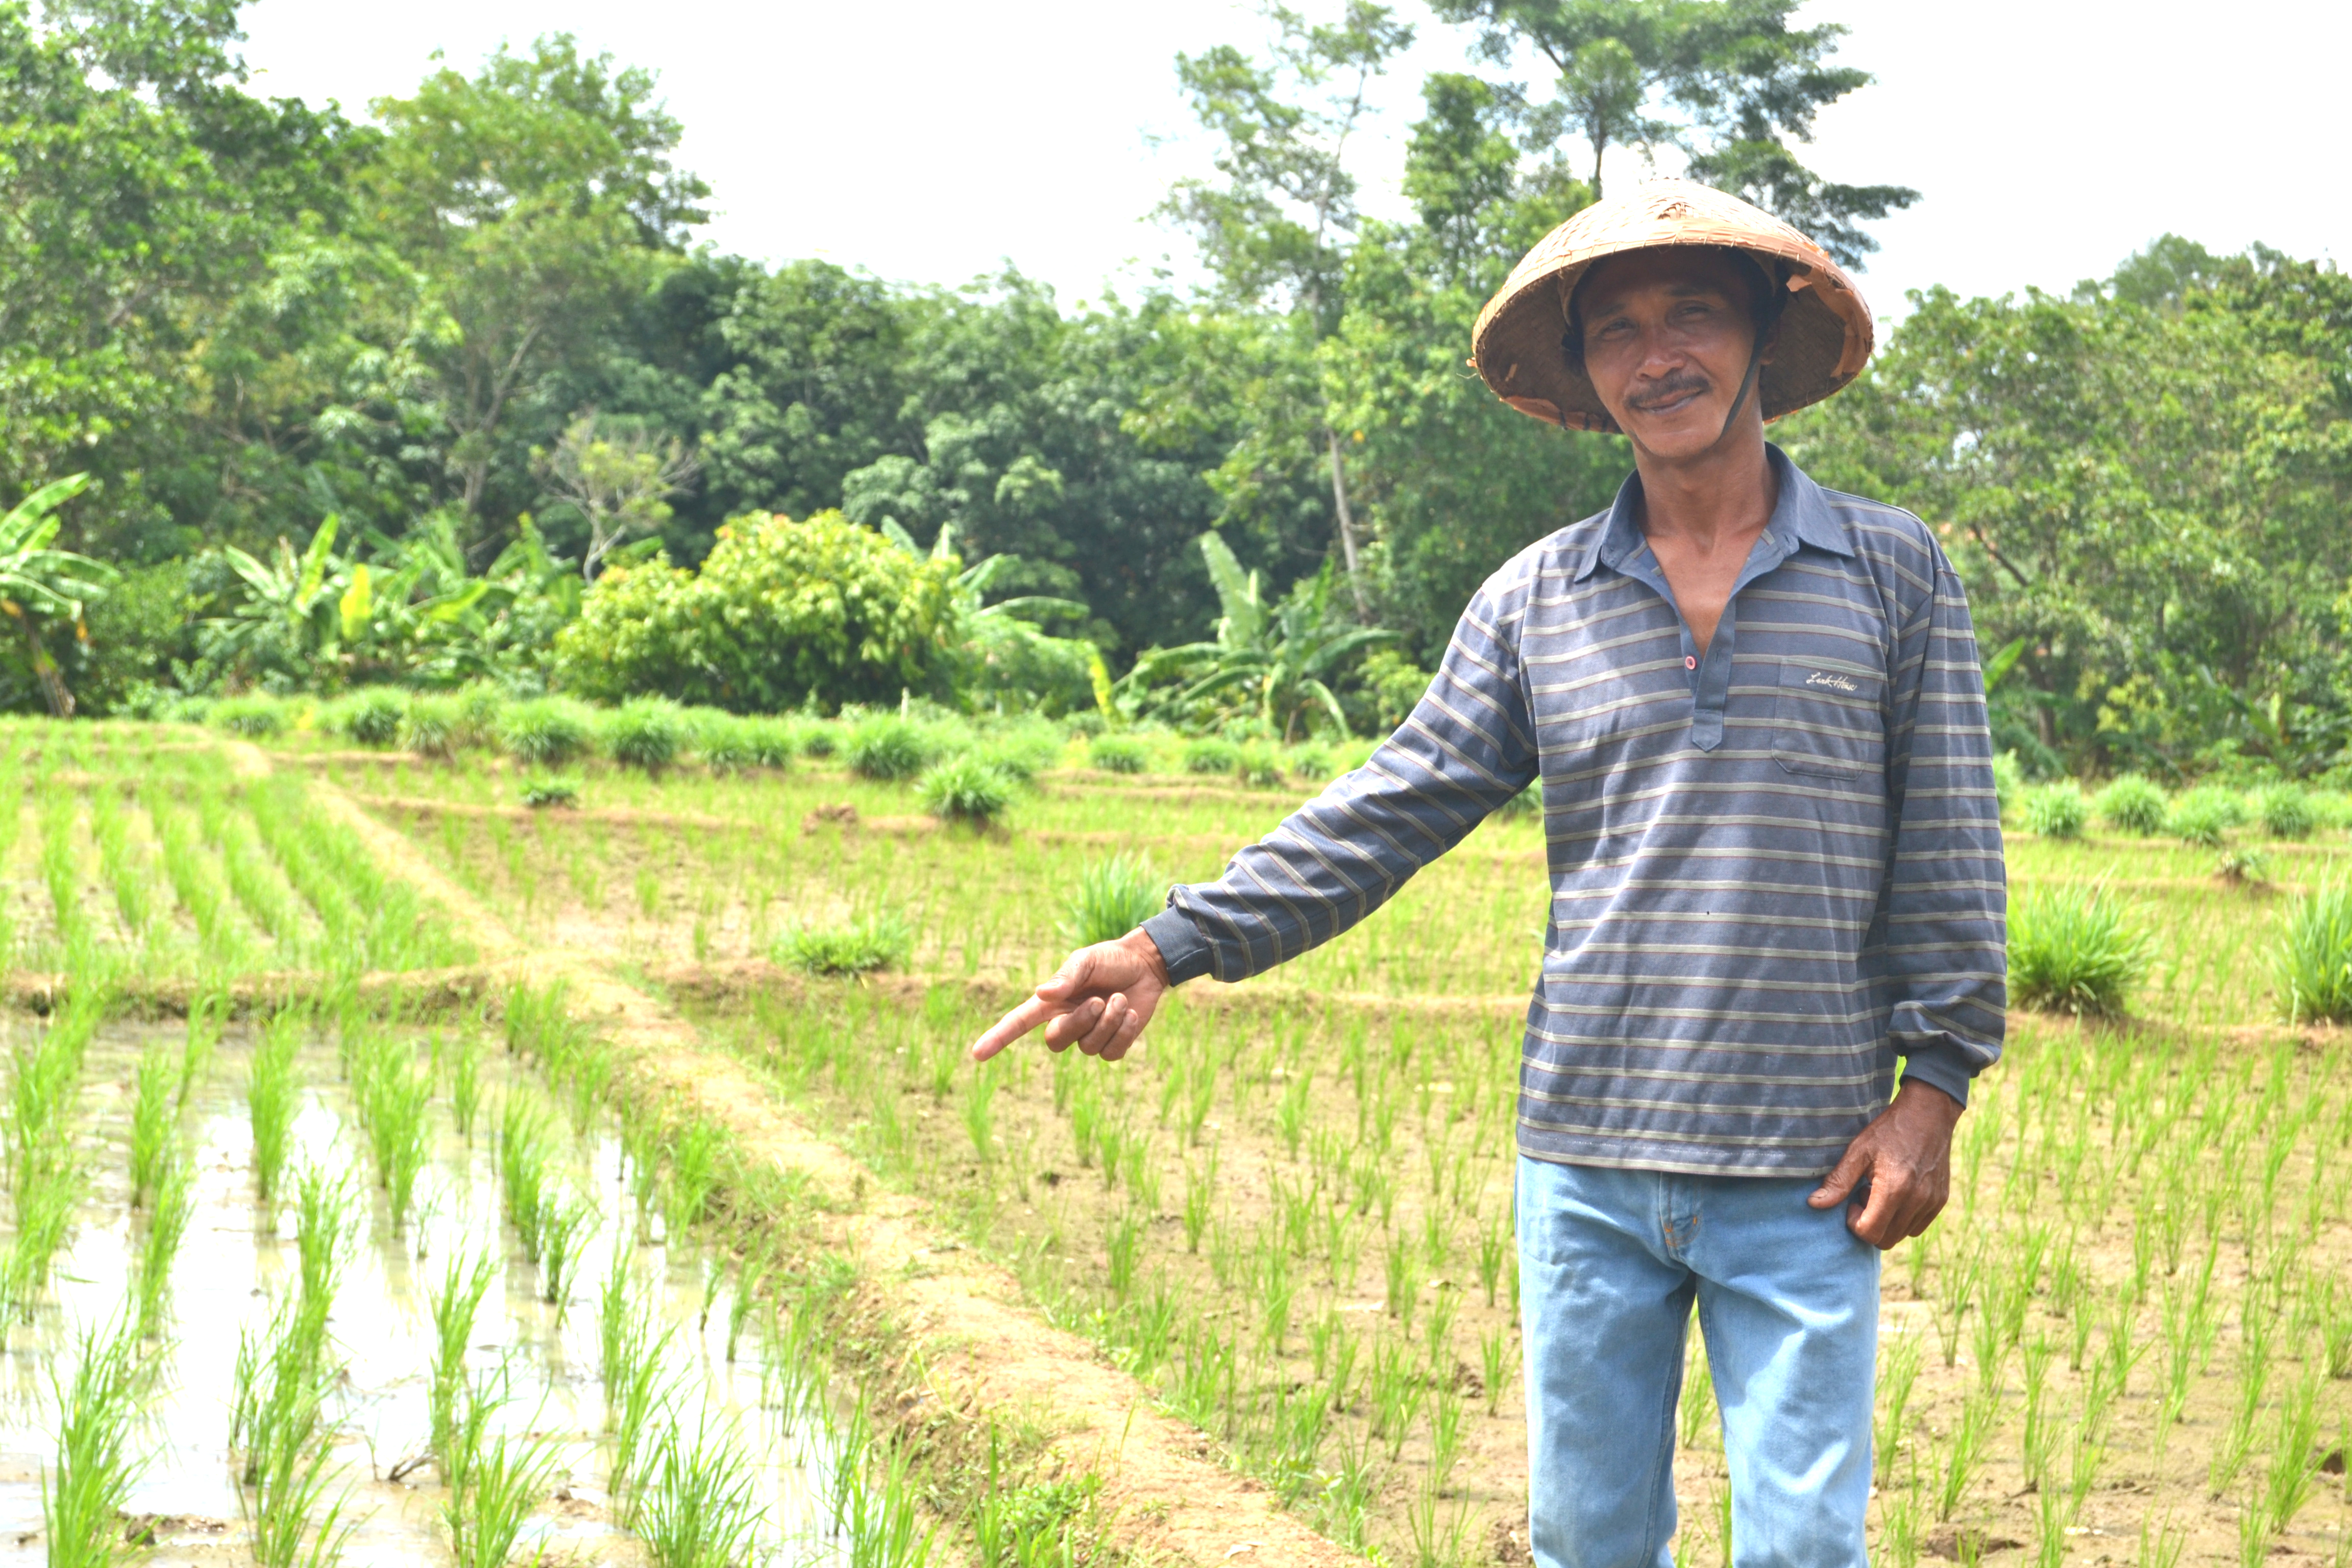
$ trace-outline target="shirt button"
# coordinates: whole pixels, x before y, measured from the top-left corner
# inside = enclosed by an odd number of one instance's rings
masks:
[[[1696,657],[1685,655],[1685,669],[1695,669],[1696,665]]]

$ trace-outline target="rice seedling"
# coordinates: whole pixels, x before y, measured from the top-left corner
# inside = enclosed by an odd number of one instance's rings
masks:
[[[1143,857],[1120,854],[1087,865],[1080,871],[1066,907],[1062,932],[1072,946],[1084,946],[1121,937],[1165,908],[1169,881],[1157,874]]]
[[[217,991],[198,992],[190,1004],[173,1092],[175,1108],[184,1111],[194,1086],[203,1079],[216,1051],[227,1009],[227,996]]]
[[[661,698],[639,698],[629,700],[606,715],[601,727],[604,751],[617,763],[650,773],[670,767],[685,746],[688,727],[677,705]]]
[[[297,1241],[301,1302],[315,1303],[322,1315],[333,1299],[344,1268],[358,1243],[362,1222],[353,1191],[341,1173],[332,1176],[318,1166],[307,1166],[297,1183]]]
[[[660,1446],[658,1464],[633,1510],[632,1523],[656,1568],[732,1568],[744,1559],[763,1511],[757,1504],[751,1463],[731,1424],[706,1409],[691,1432],[673,1422]]]
[[[30,1321],[40,1295],[47,1287],[54,1259],[63,1247],[83,1180],[69,1148],[45,1152],[36,1163],[18,1163],[14,1201],[16,1226],[5,1254],[0,1254],[0,1304],[22,1321]]]
[[[2302,896],[2289,910],[2276,965],[2276,987],[2280,1004],[2289,1019],[2297,1022],[2352,1022],[2352,880],[2332,880]]]
[[[852,772],[863,777],[882,782],[895,782],[910,778],[921,772],[930,760],[931,747],[921,731],[908,721],[893,717],[876,717],[858,723],[849,733],[843,752]]]
[[[793,928],[779,936],[771,955],[779,966],[817,975],[851,976],[906,966],[912,957],[913,931],[902,916],[884,910],[838,926]]]
[[[481,1100],[481,1037],[471,1030],[460,1030],[452,1038],[448,1054],[450,1076],[450,1102],[454,1125],[461,1140],[470,1144]]]
[[[2033,788],[2025,794],[2020,806],[2026,828],[2043,837],[2061,839],[2079,838],[2091,816],[2091,805],[2077,784],[2070,781]]]
[[[274,1203],[282,1184],[299,1092],[296,1073],[296,1055],[299,1041],[296,1016],[280,1012],[267,1024],[249,1067],[247,1095],[251,1124],[256,1189],[264,1208],[264,1228],[275,1228]]]
[[[514,1228],[529,1260],[536,1266],[541,1259],[541,1221],[548,1204],[551,1152],[546,1118],[528,1102],[511,1095],[501,1106],[497,1157],[502,1214]]]
[[[2012,904],[2010,914],[2009,955],[2011,998],[2018,1005],[2095,1015],[2120,1014],[2153,961],[2153,943],[2146,931],[2135,924],[2116,899],[2102,889],[2059,888],[2028,891]]]
[[[605,1379],[606,1424],[611,1438],[607,1489],[616,1498],[633,1495],[639,1482],[638,1457],[652,1431],[651,1423],[667,1401],[675,1380],[666,1372],[664,1363],[674,1331],[665,1327],[657,1336],[652,1331],[650,1312],[642,1308],[625,1318],[615,1368]]]
[[[426,1119],[432,1090],[431,1075],[418,1068],[410,1050],[387,1040],[366,1072],[353,1075],[355,1111],[367,1135],[368,1145],[378,1184],[386,1194],[394,1236],[404,1235],[415,1197],[415,1184],[429,1157]]]
[[[131,1142],[131,1209],[143,1209],[176,1145],[177,1073],[174,1064],[161,1045],[151,1045],[141,1056],[134,1077]]]
[[[438,1285],[431,1289],[428,1299],[434,1331],[428,1384],[429,1447],[446,1479],[453,1467],[452,1456],[460,1404],[469,1387],[466,1361],[479,1308],[496,1277],[496,1260],[487,1251],[465,1266],[453,1257],[446,1265]]]
[[[538,1214],[538,1237],[542,1279],[542,1301],[556,1308],[559,1324],[566,1313],[576,1281],[576,1264],[594,1229],[595,1212],[592,1204],[557,1189],[541,1195]]]
[[[152,1202],[142,1243],[134,1288],[135,1321],[142,1338],[160,1338],[172,1269],[182,1247],[194,1206],[194,1173],[186,1161],[173,1156],[154,1175],[151,1184]]]
[[[557,1446],[543,1438],[487,1432],[487,1413],[505,1396],[490,1394],[487,1379],[478,1379],[468,1391],[469,1419],[462,1423],[453,1442],[458,1455],[442,1512],[455,1568],[508,1568],[525,1523],[548,1492],[562,1455]]]
[[[131,1427],[137,1415],[143,1373],[134,1324],[126,1318],[105,1326],[87,1325],[77,1338],[70,1379],[51,1365],[50,1381],[58,1424],[54,1460],[42,1470],[41,1494],[47,1561],[54,1568],[110,1568],[122,1540],[121,1516],[145,1460],[131,1448]]]
[[[917,794],[926,811],[944,821],[982,827],[993,823],[1011,805],[1013,783],[1003,772],[968,753],[944,761],[926,771],[918,782]]]

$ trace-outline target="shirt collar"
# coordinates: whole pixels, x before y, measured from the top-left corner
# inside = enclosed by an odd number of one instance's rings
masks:
[[[1765,533],[1777,543],[1783,560],[1803,543],[1847,558],[1856,554],[1843,523],[1829,507],[1821,489],[1776,445],[1767,442],[1767,455],[1779,480],[1777,504]],[[1638,470],[1624,479],[1601,526],[1575,574],[1575,581],[1587,580],[1601,564],[1618,570],[1647,543],[1636,518],[1642,492]]]

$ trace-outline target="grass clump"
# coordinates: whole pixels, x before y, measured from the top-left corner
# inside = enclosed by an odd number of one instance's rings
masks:
[[[419,696],[407,702],[401,736],[408,750],[425,756],[446,758],[456,751],[463,735],[463,716],[457,703],[446,698]]]
[[[1319,744],[1298,748],[1290,754],[1290,771],[1294,776],[1303,781],[1318,783],[1327,782],[1340,771],[1332,752]]]
[[[905,919],[886,911],[837,926],[796,928],[778,937],[772,954],[778,965],[818,975],[850,976],[906,966],[912,955],[913,931]]]
[[[1118,939],[1161,910],[1166,904],[1167,879],[1157,876],[1144,858],[1121,854],[1092,864],[1081,870],[1076,888],[1065,907],[1064,935],[1076,947]]]
[[[1238,767],[1242,759],[1239,748],[1221,739],[1209,737],[1194,740],[1186,745],[1182,753],[1182,764],[1187,773],[1204,775],[1234,773]]]
[[[2078,784],[2070,781],[2037,787],[2027,792],[2021,801],[2021,816],[2028,829],[2039,837],[2060,839],[2078,838],[2090,819],[2091,806]]]
[[[2009,922],[2009,970],[2012,1002],[2023,1006],[2095,1015],[2119,1015],[2152,962],[2151,940],[2131,921],[2120,903],[2102,889],[2061,888],[2026,893],[2011,908]]]
[[[2185,793],[2175,800],[2167,819],[2167,832],[2189,845],[2219,849],[2228,830],[2242,826],[2246,819],[2242,802],[2235,793],[2207,785]]]
[[[343,729],[352,742],[371,748],[389,748],[398,741],[407,705],[400,692],[378,688],[354,698],[343,715]]]
[[[573,779],[551,776],[525,779],[519,793],[523,805],[533,809],[577,806],[581,791],[579,783]]]
[[[268,739],[280,733],[285,726],[285,714],[281,705],[272,699],[256,697],[231,699],[215,704],[210,711],[211,721],[232,733],[251,740]]]
[[[1011,804],[1013,782],[1006,773],[973,754],[966,754],[940,763],[923,774],[917,790],[926,811],[944,820],[984,826],[994,821]]]
[[[515,704],[502,713],[498,731],[499,748],[514,760],[530,767],[562,767],[586,753],[593,742],[593,731],[589,714],[576,703],[559,699],[543,699]]]
[[[844,753],[851,770],[861,776],[884,783],[909,779],[921,772],[929,759],[930,748],[921,731],[909,721],[886,716],[866,720],[850,731]]]
[[[686,743],[688,727],[683,715],[675,704],[658,698],[640,698],[625,703],[607,717],[604,726],[604,748],[614,762],[653,773],[672,765]]]
[[[2152,836],[2164,828],[2168,814],[2168,803],[2162,789],[2141,774],[2128,773],[2116,777],[2097,794],[2093,805],[2100,821],[2117,831],[2141,837]]]
[[[2280,1000],[2290,1020],[2352,1023],[2352,882],[2332,881],[2301,897],[2288,913],[2276,978]]]
[[[711,714],[700,717],[696,726],[695,751],[707,769],[714,774],[724,775],[737,773],[761,763],[754,749],[749,724],[728,714]]]
[[[1142,742],[1131,736],[1106,734],[1094,739],[1088,746],[1089,765],[1100,771],[1123,774],[1139,774],[1148,770],[1149,751]]]
[[[1284,773],[1279,755],[1268,746],[1251,746],[1242,750],[1237,757],[1234,771],[1243,784],[1254,787],[1276,787],[1284,783]]]
[[[2253,817],[2269,836],[2282,840],[2302,840],[2309,837],[2318,826],[2318,816],[2309,794],[2300,786],[2287,782],[2269,785],[2256,792],[2250,802]]]

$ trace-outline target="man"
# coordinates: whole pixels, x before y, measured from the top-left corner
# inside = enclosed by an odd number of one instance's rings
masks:
[[[1963,590],[1927,528],[1904,511],[1821,489],[1763,437],[1763,421],[1838,391],[1868,358],[1871,318],[1844,274],[1796,231],[1721,193],[1668,183],[1586,209],[1535,247],[1479,319],[1475,363],[1497,394],[1538,418],[1628,436],[1636,463],[1611,509],[1535,543],[1495,573],[1470,604],[1426,697],[1370,762],[1125,939],[1083,950],[974,1045],[981,1058],[1043,1023],[1048,1044],[1115,1058],[1129,1048],[1169,987],[1203,973],[1238,981],[1345,931],[1534,779],[1543,789],[1554,910],[1520,1069],[1517,1207],[1529,1427],[1532,1553],[1547,1568],[1665,1568],[1675,1516],[1670,1469],[1685,1322],[1696,1303],[1721,1409],[1733,1493],[1733,1562],[1821,1568],[1864,1564],[1880,1249],[1923,1232],[1946,1202],[1950,1137],[1973,1076],[1998,1058],[2005,1007],[2003,868],[1980,677]]]

